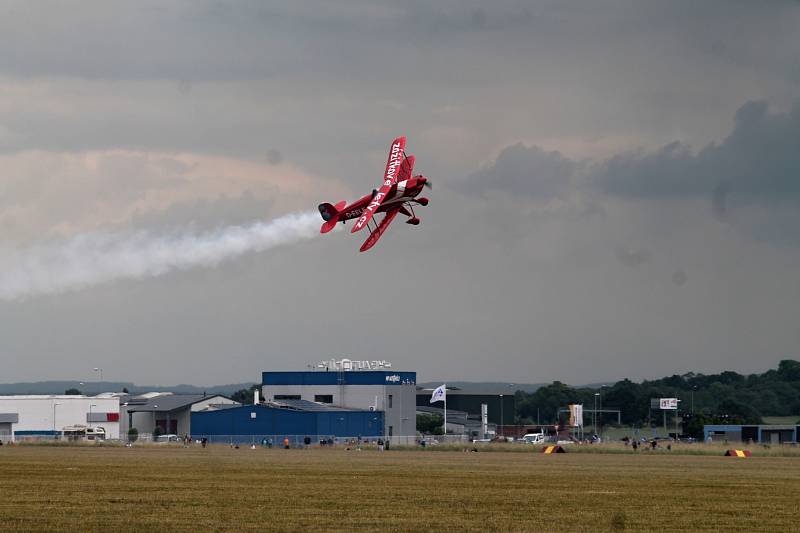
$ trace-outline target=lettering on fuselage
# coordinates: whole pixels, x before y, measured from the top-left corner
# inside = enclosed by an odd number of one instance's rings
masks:
[[[364,208],[358,208],[352,210],[345,213],[343,218],[348,219],[350,219],[355,218],[359,216],[364,212]]]

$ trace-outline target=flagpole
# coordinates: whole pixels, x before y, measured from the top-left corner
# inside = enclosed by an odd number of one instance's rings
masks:
[[[446,428],[447,412],[447,408],[446,387],[446,382],[444,385],[444,421],[443,434],[444,436],[443,441],[447,442],[446,441]]]

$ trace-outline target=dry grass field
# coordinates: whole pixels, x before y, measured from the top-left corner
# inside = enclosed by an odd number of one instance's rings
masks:
[[[311,531],[343,530],[432,531],[494,530],[505,531],[795,531],[800,530],[800,460],[796,457],[753,457],[748,459],[660,454],[593,454],[487,453],[390,451],[300,450],[160,447],[93,447],[3,446],[0,450],[0,531],[242,531],[246,530]]]

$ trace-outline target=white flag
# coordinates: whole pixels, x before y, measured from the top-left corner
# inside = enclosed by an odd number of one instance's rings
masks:
[[[433,392],[429,403],[434,403],[438,401],[445,401],[446,397],[446,390],[444,384],[435,389]]]

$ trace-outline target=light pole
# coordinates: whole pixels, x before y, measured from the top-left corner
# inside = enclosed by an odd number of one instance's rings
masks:
[[[89,416],[87,421],[90,428],[91,428],[92,410],[93,407],[96,407],[96,404],[90,404],[89,407]]]
[[[694,407],[694,393],[697,387],[695,386],[693,386],[691,390],[691,412],[693,416],[695,412]]]
[[[593,428],[596,435],[599,435],[597,424],[598,419],[597,414],[597,402],[598,398],[600,395],[600,393],[594,393],[594,400],[593,419],[594,417],[593,424],[594,428]]]
[[[158,407],[158,405],[154,403],[152,412],[153,420],[153,429],[151,435],[153,435],[153,442],[155,442],[154,433],[155,435],[156,424],[155,411]]]
[[[499,394],[500,402],[501,415],[500,424],[500,433],[504,436],[503,428],[504,422],[503,400],[503,394]]]
[[[602,394],[600,394],[599,397],[599,401],[600,409],[598,421],[599,427],[599,433],[601,443],[602,441]],[[602,387],[601,390],[602,392]]]
[[[103,381],[103,369],[99,367],[96,367],[92,369],[95,372],[99,372],[100,383],[101,382]]]

